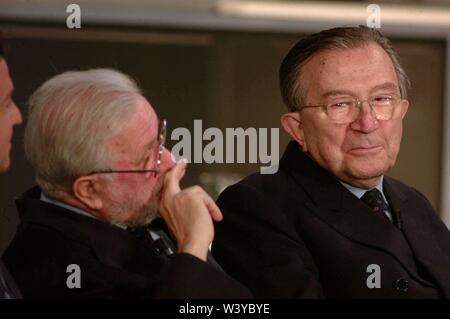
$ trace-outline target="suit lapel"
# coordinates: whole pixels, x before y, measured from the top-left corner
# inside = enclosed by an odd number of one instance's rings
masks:
[[[417,204],[408,200],[408,196],[401,191],[400,187],[393,187],[395,182],[388,178],[385,178],[385,188],[391,205],[396,211],[401,220],[402,229],[410,248],[416,257],[417,261],[423,266],[448,298],[450,297],[450,292],[448,283],[450,283],[450,274],[448,268],[448,264],[442,263],[442,257],[443,253],[435,243],[436,239],[431,231],[432,227],[422,211],[422,207],[417,207]]]
[[[314,204],[310,211],[342,235],[352,240],[371,247],[382,250],[397,259],[409,273],[413,277],[422,282],[424,281],[418,277],[411,250],[401,231],[385,218],[375,214],[366,205],[343,186],[339,182],[332,174],[322,168],[314,161],[302,152],[296,143],[291,141],[280,163],[280,168],[286,170],[311,198]]]

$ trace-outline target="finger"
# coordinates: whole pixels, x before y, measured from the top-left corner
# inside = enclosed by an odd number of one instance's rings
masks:
[[[196,194],[196,196],[201,196],[201,197],[205,196],[209,196],[208,195],[205,190],[201,187],[197,185],[193,185],[193,186],[188,187],[182,190],[184,191],[184,192],[192,194]]]
[[[166,194],[173,195],[181,191],[180,184],[179,186],[180,180],[184,177],[186,170],[187,163],[184,159],[177,162],[177,163],[166,175],[164,181],[164,193]]]
[[[203,199],[204,202],[211,216],[214,221],[220,221],[224,218],[220,209],[212,199],[207,194]]]

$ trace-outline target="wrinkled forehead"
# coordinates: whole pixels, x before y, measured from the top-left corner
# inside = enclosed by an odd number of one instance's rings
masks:
[[[145,97],[141,96],[138,99],[138,105],[136,109],[136,112],[144,123],[143,124],[151,131],[153,135],[157,135],[160,127],[160,121],[158,116],[156,112],[150,103]]]
[[[307,86],[309,90],[318,90],[323,91],[340,89],[361,92],[366,91],[378,86],[383,83],[388,82],[395,83],[398,87],[398,81],[394,66],[390,57],[379,45],[373,43],[359,47],[346,49],[326,50],[317,53],[308,60],[303,66],[301,79]]]

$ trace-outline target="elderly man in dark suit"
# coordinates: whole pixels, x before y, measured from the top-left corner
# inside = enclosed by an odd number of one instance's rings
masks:
[[[0,33],[0,173],[5,172],[10,167],[10,160],[11,140],[13,133],[13,127],[21,123],[22,119],[20,111],[12,98],[14,87],[9,72],[7,63],[3,56],[3,51],[1,35]],[[14,298],[20,298],[20,294],[16,287],[14,282],[7,269],[0,259],[0,299],[3,298],[9,299]]]
[[[280,67],[280,80],[282,95],[290,111],[281,118],[282,126],[292,138],[279,164],[278,173],[271,175],[252,175],[224,191],[217,202],[224,215],[224,222],[218,225],[212,252],[225,270],[250,288],[257,297],[302,298],[450,298],[450,233],[424,196],[415,189],[384,175],[394,165],[399,150],[402,133],[402,121],[408,109],[407,93],[408,79],[388,39],[375,30],[364,27],[350,27],[326,30],[302,39],[290,51]]]
[[[35,171],[38,186],[27,191],[16,200],[21,220],[15,236],[3,257],[25,298],[238,298],[251,296],[248,290],[226,275],[209,254],[209,246],[214,236],[213,221],[222,219],[221,212],[210,197],[198,186],[180,190],[179,183],[186,170],[186,162],[174,163],[170,153],[164,146],[166,131],[166,120],[160,120],[133,80],[118,71],[107,69],[65,72],[48,80],[30,97],[28,119],[25,131],[25,152]]]

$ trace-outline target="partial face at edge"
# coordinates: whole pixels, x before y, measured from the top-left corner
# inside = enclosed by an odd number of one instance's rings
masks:
[[[12,99],[12,95],[14,88],[5,59],[0,58],[0,172],[6,171],[10,165],[10,159],[11,141],[13,133],[13,127],[21,123],[22,119],[21,114],[17,106]]]

